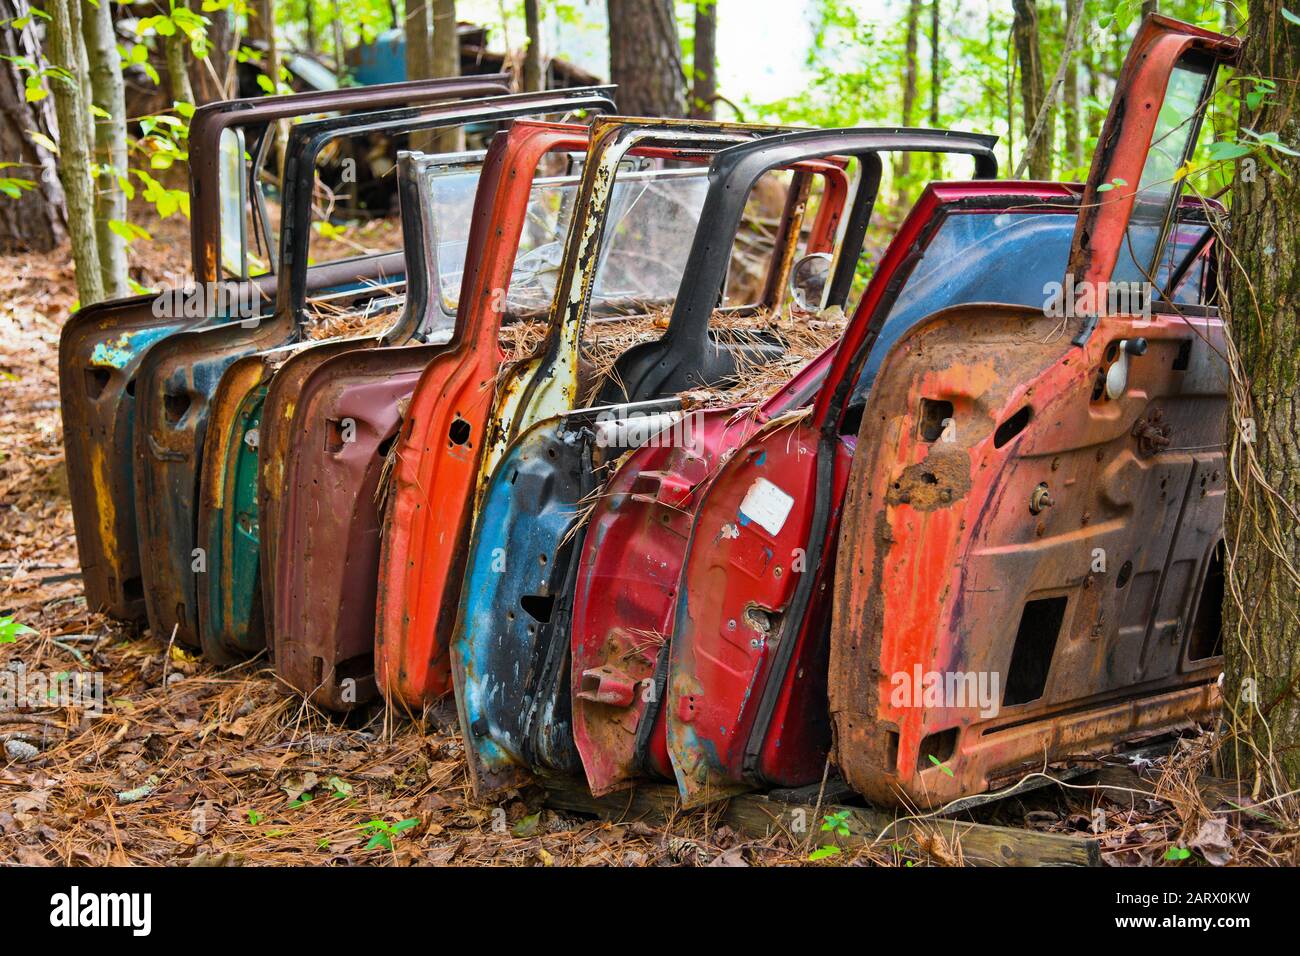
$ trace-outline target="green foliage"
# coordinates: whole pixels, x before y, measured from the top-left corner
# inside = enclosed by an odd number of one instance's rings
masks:
[[[15,643],[18,637],[37,634],[35,629],[19,623],[11,616],[0,616],[0,644]]]
[[[392,851],[393,847],[393,838],[414,827],[420,823],[419,818],[411,817],[393,824],[377,819],[373,819],[357,827],[365,834],[369,834],[370,838],[364,848],[368,850],[381,848]]]

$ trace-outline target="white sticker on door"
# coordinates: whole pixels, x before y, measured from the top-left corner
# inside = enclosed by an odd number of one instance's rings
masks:
[[[780,532],[794,504],[794,498],[765,478],[759,477],[753,482],[739,508],[742,525],[752,521],[774,536]]]

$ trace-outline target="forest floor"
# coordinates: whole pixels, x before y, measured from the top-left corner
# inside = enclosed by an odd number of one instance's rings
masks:
[[[239,865],[243,864],[742,865],[807,863],[809,846],[784,834],[760,842],[744,838],[705,813],[681,814],[664,830],[636,822],[608,823],[544,809],[541,790],[528,787],[498,806],[477,805],[471,797],[454,708],[445,704],[413,722],[376,708],[341,723],[312,707],[276,679],[263,658],[224,670],[189,655],[147,632],[88,611],[80,579],[63,453],[57,370],[58,335],[76,296],[67,249],[49,255],[7,256],[0,280],[0,615],[32,630],[7,642],[0,631],[0,667],[29,673],[102,672],[104,713],[93,717],[76,708],[0,711],[0,864]],[[988,822],[1051,832],[1097,835],[1109,864],[1297,862],[1295,828],[1267,813],[1241,813],[1206,795],[1192,783],[1208,767],[1210,738],[1184,741],[1172,758],[1158,763],[1151,792],[1137,794],[1080,785],[1001,802],[976,816]],[[177,219],[149,225],[156,239],[133,248],[133,279],[157,287],[180,281],[188,252],[187,223]],[[854,849],[831,859],[828,865],[952,863],[954,848],[901,854],[887,845]]]

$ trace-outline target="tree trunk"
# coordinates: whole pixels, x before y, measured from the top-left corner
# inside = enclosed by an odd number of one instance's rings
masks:
[[[19,164],[0,172],[3,176],[28,180],[36,184],[15,198],[0,195],[0,252],[49,252],[67,237],[64,195],[58,176],[55,158],[47,149],[32,140],[28,131],[36,131],[53,141],[58,138],[53,104],[48,97],[32,104],[25,100],[25,78],[9,57],[24,57],[36,63],[42,59],[34,25],[29,24],[20,31],[7,26],[0,32],[0,71],[0,161]],[[0,20],[11,20],[29,15],[30,10],[27,0],[0,0]]]
[[[53,77],[51,83],[60,133],[60,159],[59,170],[67,202],[69,228],[80,305],[83,307],[103,299],[103,287],[100,270],[95,228],[94,193],[89,168],[92,159],[84,119],[88,112],[82,97],[76,40],[80,34],[73,32],[69,3],[78,0],[48,0],[46,8],[51,17],[49,28],[50,65],[68,72],[73,81]]]
[[[431,9],[432,35],[432,75],[436,77],[452,77],[460,74],[460,57],[455,0],[433,0]],[[464,131],[459,128],[442,131],[435,137],[434,148],[436,152],[455,152],[465,149]]]
[[[686,113],[684,82],[680,45],[672,0],[607,0],[609,28],[610,68],[611,82],[617,85],[616,99],[622,113],[633,116],[684,117]]]
[[[915,126],[915,107],[917,96],[917,81],[918,65],[917,61],[919,22],[921,0],[909,0],[906,18],[906,36],[903,69],[903,96],[901,114],[901,126],[910,127]],[[904,181],[911,173],[911,153],[900,152],[894,162],[895,173],[896,207],[902,209],[906,204],[906,185]]]
[[[1224,610],[1225,712],[1235,733],[1225,756],[1243,770],[1254,767],[1258,789],[1275,793],[1300,786],[1300,514],[1300,273],[1300,159],[1273,152],[1286,177],[1250,157],[1238,161],[1232,201],[1231,251],[1240,263],[1231,268],[1231,331],[1241,383],[1235,387],[1231,449],[1232,474],[1226,503],[1227,585]],[[1283,0],[1249,0],[1246,23],[1247,40],[1238,75],[1274,78],[1278,87],[1256,111],[1242,103],[1240,127],[1275,134],[1293,147],[1300,143],[1300,88],[1293,81],[1300,73],[1300,27],[1282,17]]]
[[[544,89],[542,63],[541,37],[539,0],[524,0],[527,41],[523,64],[523,86],[525,91],[538,91]]]
[[[432,32],[430,8],[428,0],[408,0],[406,7],[404,27],[406,52],[406,76],[409,81],[431,78],[432,44]]]
[[[104,295],[109,299],[124,297],[128,292],[126,243],[110,226],[111,221],[125,221],[127,217],[127,200],[118,179],[128,176],[128,155],[124,83],[109,2],[101,0],[97,6],[87,5],[83,10],[82,26],[90,69],[93,103],[109,115],[95,118],[95,160],[100,172],[95,182],[96,190],[95,210],[97,242]]]
[[[190,74],[192,88],[199,104],[229,98],[234,95],[229,85],[228,78],[237,47],[235,18],[228,7],[204,13],[210,20],[206,32],[208,47],[206,59],[192,62]]]
[[[1034,0],[1013,0],[1014,18],[1013,35],[1019,65],[1022,106],[1027,138],[1032,131],[1028,124],[1034,123],[1043,111],[1046,100],[1046,88],[1039,41],[1038,16]],[[1049,180],[1052,175],[1053,124],[1050,109],[1043,121],[1041,131],[1032,144],[1026,143],[1029,175],[1034,180]],[[1022,157],[1021,167],[1027,162]]]
[[[1081,52],[1070,58],[1066,70],[1064,82],[1064,155],[1066,163],[1073,169],[1078,170],[1083,164],[1079,91],[1079,57],[1087,46],[1085,41],[1081,45]],[[1064,6],[1068,14],[1072,0],[1064,0]]]
[[[942,79],[941,66],[942,62],[940,29],[941,15],[940,0],[931,0],[929,41],[931,57],[930,68],[930,100],[929,123],[931,128],[938,129],[940,124],[940,98]],[[942,177],[943,162],[940,154],[934,153],[931,160],[931,177],[936,180]]]
[[[717,11],[716,0],[697,0],[695,11],[692,61],[693,83],[690,115],[694,118],[711,120],[715,118],[715,104],[718,91],[716,61],[717,23]]]
[[[81,87],[81,103],[87,105],[93,101],[90,76],[89,63],[82,32],[82,0],[68,0],[68,8],[74,66],[71,72],[77,77]],[[80,116],[85,127],[86,142],[93,146],[95,137],[94,116],[88,111]]]

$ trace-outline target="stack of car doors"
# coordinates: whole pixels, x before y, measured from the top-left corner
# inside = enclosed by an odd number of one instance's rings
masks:
[[[206,553],[195,554],[204,440],[214,399],[227,408],[273,375],[276,366],[263,363],[262,375],[222,378],[238,359],[283,350],[284,364],[310,365],[333,348],[327,345],[302,350],[308,309],[306,257],[311,215],[310,196],[317,158],[330,142],[375,131],[391,135],[510,120],[518,116],[609,104],[601,92],[574,90],[559,94],[523,94],[431,105],[358,117],[318,120],[294,125],[287,146],[280,251],[281,268],[275,313],[263,321],[234,323],[178,333],[150,348],[137,373],[136,498],[145,593],[151,627],[191,646],[198,644],[198,582],[207,572]],[[397,325],[390,330],[399,341],[423,330]],[[375,283],[359,288],[356,293],[372,297]],[[401,268],[401,255],[396,253],[389,272]],[[261,425],[272,430],[277,423],[265,417]]]
[[[347,351],[319,362],[277,401],[274,387],[268,404],[281,408],[263,447],[276,450],[281,469],[262,462],[262,492],[266,516],[276,518],[262,538],[274,656],[280,676],[324,707],[342,711],[373,698],[374,627],[380,544],[376,494],[415,382],[429,363],[443,353],[459,316],[475,308],[523,314],[545,302],[548,265],[572,215],[573,175],[536,178],[542,160],[566,159],[586,146],[589,131],[583,126],[519,120],[494,138],[469,193],[457,188],[455,177],[436,171],[444,160],[410,153],[401,158],[403,217],[410,282],[405,321],[438,330],[403,348]],[[479,262],[501,267],[501,296],[460,296],[462,271],[472,276]],[[473,200],[472,209],[449,210],[440,195],[450,192]],[[473,225],[492,224],[483,250],[474,249]]]
[[[377,680],[390,702],[401,702],[415,712],[449,690],[449,655],[476,506],[510,439],[537,421],[574,406],[579,390],[580,341],[590,303],[627,303],[624,312],[643,313],[675,292],[704,193],[702,179],[669,171],[651,179],[621,168],[630,156],[698,167],[722,147],[776,132],[773,128],[662,120],[622,120],[596,119],[545,336],[534,357],[503,370],[498,338],[503,313],[498,300],[508,289],[510,259],[493,250],[493,235],[515,236],[519,228],[475,215],[455,331],[449,344],[427,365],[414,392],[395,451],[396,462],[383,535],[376,644]],[[847,190],[840,165],[823,163],[817,172],[833,184],[824,192],[821,216],[837,216]],[[731,372],[735,360],[727,349],[696,353],[697,371],[708,380]],[[779,237],[781,249],[772,257],[783,269],[800,231],[796,228]],[[814,240],[826,245],[836,230],[826,223],[814,230]],[[780,351],[776,342],[759,342],[747,347],[748,352]],[[610,217],[629,198],[627,214]],[[797,196],[805,186],[802,178],[790,188]],[[537,158],[525,156],[518,176]],[[783,288],[784,279],[768,283],[768,290]]]
[[[1202,209],[1177,205],[1177,170],[1191,152],[1216,62],[1236,51],[1225,39],[1154,17],[1138,37],[1085,189],[1037,183],[935,184],[921,197],[883,257],[821,381],[797,381],[764,406],[778,413],[758,426],[727,418],[718,463],[643,449],[644,467],[617,475],[591,519],[588,550],[575,601],[572,681],[575,733],[592,788],[606,791],[645,769],[664,771],[651,716],[664,711],[667,755],[685,802],[702,802],[744,787],[810,784],[823,776],[835,721],[835,761],[850,783],[873,800],[928,805],[985,790],[1055,758],[1106,751],[1120,742],[1185,727],[1212,715],[1218,661],[1215,555],[1222,524],[1224,373],[1206,259],[1211,247]],[[655,578],[652,553],[620,512],[638,492],[691,511],[681,575]],[[1085,289],[1143,288],[1154,278],[1154,311],[1111,312],[1072,296]],[[631,594],[652,613],[623,619],[598,605],[610,590]],[[628,558],[601,552],[623,534]],[[1045,308],[1065,288],[1070,310]],[[1122,181],[1143,185],[1108,200]]]
[[[144,590],[137,542],[133,450],[136,380],[143,357],[150,347],[182,329],[265,315],[273,309],[276,277],[273,272],[251,278],[250,224],[255,238],[268,236],[267,215],[259,173],[267,155],[268,133],[279,121],[313,115],[417,105],[506,91],[506,76],[431,80],[355,89],[217,102],[197,109],[190,127],[193,286],[178,309],[176,297],[149,294],[100,303],[82,309],[64,325],[60,343],[60,393],[70,490],[81,566],[88,604],[123,620],[142,620],[145,615]],[[358,271],[356,262],[309,270],[305,282],[314,291],[352,284],[378,269]],[[252,309],[214,309],[211,294],[219,282],[222,302],[252,305]],[[274,250],[263,249],[269,263],[275,268]]]
[[[224,663],[268,649],[279,677],[318,705],[341,712],[378,697],[411,714],[454,692],[474,791],[484,798],[540,774],[581,773],[597,795],[649,778],[673,779],[687,806],[746,789],[808,786],[835,769],[870,801],[931,807],[1012,784],[1031,770],[1208,721],[1218,701],[1226,385],[1214,239],[1206,202],[1179,198],[1218,65],[1237,56],[1236,41],[1154,15],[1143,23],[1122,71],[1086,184],[997,181],[993,136],[915,128],[811,130],[601,115],[586,125],[542,118],[613,111],[608,89],[505,95],[494,78],[363,91],[383,112],[302,120],[288,136],[278,245],[244,155],[263,161],[271,121],[357,105],[349,93],[217,105],[195,114],[194,266],[201,281],[231,277],[275,305],[156,317],[148,297],[87,309],[66,327],[60,361],[69,470],[88,598]],[[482,151],[399,156],[402,252],[308,267],[317,160],[344,136],[473,128],[497,131]],[[927,184],[869,270],[863,251],[889,154],[915,152],[973,165],[970,178]],[[748,206],[775,181],[775,226],[758,253],[744,253]],[[792,329],[831,317],[836,334],[791,362]],[[249,222],[276,274],[250,279]],[[310,317],[323,303],[349,321],[320,339]]]

